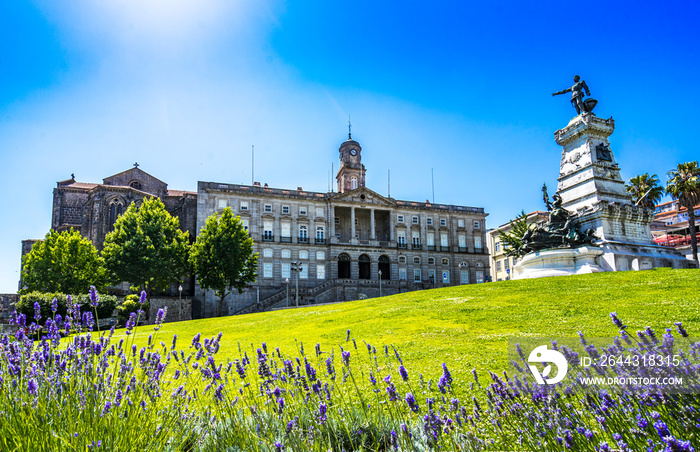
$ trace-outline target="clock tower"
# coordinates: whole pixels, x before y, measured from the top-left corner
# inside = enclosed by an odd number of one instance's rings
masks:
[[[349,131],[348,140],[342,143],[339,150],[340,164],[340,168],[336,176],[337,182],[337,189],[339,193],[343,193],[348,192],[357,188],[365,186],[365,174],[366,170],[364,166],[361,162],[361,147],[358,142],[351,138],[351,134]]]

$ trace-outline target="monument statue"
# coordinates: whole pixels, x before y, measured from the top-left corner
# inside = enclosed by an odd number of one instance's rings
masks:
[[[524,254],[545,249],[554,248],[575,248],[586,245],[593,244],[598,237],[595,237],[593,229],[589,229],[582,233],[579,228],[574,215],[562,207],[562,199],[557,193],[553,197],[552,209],[547,223],[529,230],[522,236],[522,247],[521,252]]]
[[[552,94],[554,96],[571,92],[572,94],[571,100],[572,106],[577,110],[577,115],[582,113],[591,113],[593,109],[597,104],[597,100],[590,98],[583,100],[584,95],[584,91],[587,96],[590,96],[590,91],[585,81],[580,79],[579,75],[574,75],[574,86]]]

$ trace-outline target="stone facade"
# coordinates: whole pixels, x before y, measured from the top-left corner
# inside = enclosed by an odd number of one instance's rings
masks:
[[[196,235],[196,193],[177,190],[169,190],[166,184],[135,166],[135,167],[104,179],[101,184],[76,182],[74,178],[59,182],[54,190],[53,199],[52,230],[62,231],[72,228],[81,232],[84,237],[89,238],[98,249],[102,248],[106,234],[112,230],[115,219],[124,212],[130,204],[151,196],[160,198],[168,211],[179,219],[181,229],[189,233],[192,241]]]
[[[382,295],[420,289],[483,282],[489,273],[489,264],[485,233],[485,213],[483,208],[396,200],[380,195],[365,186],[365,169],[361,162],[361,146],[350,138],[342,144],[339,151],[341,163],[336,179],[338,192],[317,193],[300,189],[276,189],[256,183],[252,186],[199,181],[198,185],[197,228],[203,227],[208,217],[229,207],[240,217],[255,243],[254,249],[259,255],[257,281],[242,293],[227,297],[224,312],[230,314],[266,309],[287,304],[287,286],[289,290],[289,304],[296,304],[295,290],[298,276],[300,304],[339,301],[378,296],[380,288],[380,270]],[[217,302],[212,291],[203,291],[197,286],[196,296],[204,302],[202,316],[212,316],[216,311]],[[302,271],[293,271],[294,263],[301,263]]]
[[[19,294],[0,294],[0,323],[5,323],[9,321],[10,314],[14,311],[14,306],[19,300]]]
[[[190,243],[194,242],[196,236],[197,208],[197,192],[168,189],[167,184],[142,170],[135,164],[133,168],[103,179],[102,183],[89,183],[77,182],[72,174],[71,179],[58,182],[53,194],[52,224],[51,228],[58,231],[64,231],[72,228],[91,241],[98,249],[102,248],[106,236],[113,228],[114,223],[119,216],[124,213],[131,203],[139,203],[146,197],[159,197],[168,212],[179,219],[180,229],[189,233]],[[194,278],[186,275],[181,283],[184,289],[183,294],[190,296],[194,293]],[[22,256],[28,253],[36,240],[24,240],[22,244]],[[111,292],[121,294],[128,292],[128,283],[111,288]],[[178,293],[177,288],[180,283],[174,283],[166,290],[167,294],[174,295]]]

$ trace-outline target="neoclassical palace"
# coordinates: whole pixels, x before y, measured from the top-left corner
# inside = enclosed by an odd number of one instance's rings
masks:
[[[489,262],[486,240],[485,213],[483,208],[398,200],[380,195],[365,186],[365,171],[360,144],[350,137],[339,148],[340,168],[337,174],[337,191],[322,193],[293,189],[270,188],[265,184],[241,185],[200,181],[196,192],[169,189],[166,183],[143,171],[137,166],[106,178],[100,183],[77,182],[74,177],[57,183],[53,198],[52,228],[57,230],[76,229],[101,249],[106,235],[129,205],[148,196],[158,196],[171,214],[179,218],[180,226],[194,240],[209,216],[229,207],[239,216],[253,239],[259,256],[258,279],[241,294],[236,293],[227,297],[224,313],[231,314],[263,310],[297,303],[304,304],[351,300],[429,288],[483,282],[489,273]],[[170,294],[182,283],[185,296],[193,296],[193,317],[207,317],[216,314],[217,301],[212,292],[202,290],[194,280],[185,277],[170,289]],[[29,251],[35,240],[23,241],[23,254]]]
[[[199,181],[197,193],[197,230],[201,229],[210,215],[229,207],[240,217],[255,243],[255,251],[259,253],[258,281],[242,294],[235,294],[227,298],[228,313],[233,314],[296,304],[298,283],[300,304],[328,302],[366,298],[402,292],[436,287],[485,282],[489,263],[485,234],[485,213],[483,208],[398,200],[380,195],[365,186],[365,171],[360,144],[349,137],[339,148],[340,168],[337,174],[337,192],[318,193],[295,189],[278,189],[256,183],[252,186]],[[196,295],[203,303],[205,317],[215,312],[216,301],[212,293],[197,288]]]

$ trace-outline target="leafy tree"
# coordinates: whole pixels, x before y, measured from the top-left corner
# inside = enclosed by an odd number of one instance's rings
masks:
[[[525,254],[522,249],[523,246],[522,239],[525,233],[530,230],[535,221],[529,222],[527,220],[527,215],[524,210],[515,219],[510,222],[511,228],[509,232],[500,231],[499,236],[500,241],[507,256],[518,256]]]
[[[154,290],[166,288],[170,283],[177,280],[188,271],[187,261],[189,248],[188,233],[179,229],[179,220],[168,213],[159,198],[145,198],[139,208],[133,202],[122,216],[118,218],[114,225],[114,230],[107,234],[102,253],[113,284],[126,281],[143,288],[150,294]]]
[[[46,292],[85,293],[92,284],[99,290],[103,289],[107,282],[107,275],[103,260],[92,243],[71,228],[69,231],[58,232],[53,230],[49,231],[43,240],[35,243],[29,252],[22,258],[22,282],[24,286],[20,292],[25,293],[33,291]]]
[[[235,216],[230,208],[226,208],[221,215],[214,214],[209,217],[192,247],[190,261],[198,278],[201,287],[205,289],[213,289],[219,298],[217,315],[221,317],[224,298],[236,288],[240,294],[248,283],[255,281],[257,265],[257,254],[253,254],[253,241],[243,226],[239,217]]]
[[[664,194],[664,189],[659,185],[659,181],[656,174],[649,176],[648,172],[643,174],[632,177],[625,186],[627,192],[631,194],[635,205],[639,205],[653,209]]]
[[[666,187],[666,193],[670,195],[679,202],[679,204],[687,209],[688,215],[691,240],[691,246],[692,256],[697,262],[700,261],[698,254],[694,207],[700,203],[700,169],[696,160],[692,162],[679,163],[676,169],[669,172],[669,180]]]

